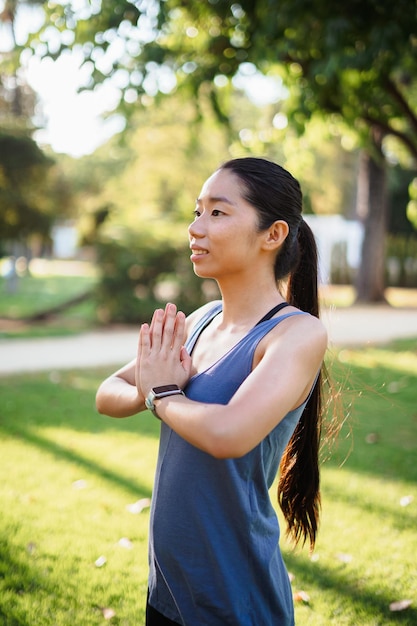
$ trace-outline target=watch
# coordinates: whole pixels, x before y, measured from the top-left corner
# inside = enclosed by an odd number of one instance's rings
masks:
[[[170,384],[168,385],[160,386],[152,388],[148,394],[145,400],[145,404],[146,408],[150,410],[155,416],[159,418],[156,412],[156,408],[154,404],[154,400],[173,395],[185,395],[181,388],[175,384]]]

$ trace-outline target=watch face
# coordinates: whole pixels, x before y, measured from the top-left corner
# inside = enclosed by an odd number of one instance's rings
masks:
[[[172,391],[180,390],[179,389],[178,385],[174,384],[168,384],[170,385],[166,385],[153,388],[153,391],[155,395]]]

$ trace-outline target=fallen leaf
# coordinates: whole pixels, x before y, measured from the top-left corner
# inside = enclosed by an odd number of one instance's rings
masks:
[[[392,381],[392,382],[388,384],[387,389],[388,393],[393,394],[398,393],[400,389],[400,385],[399,382],[395,381]]]
[[[95,562],[95,566],[99,568],[99,567],[103,567],[106,564],[107,560],[105,556],[103,555],[101,555],[101,556],[97,558]]]
[[[303,602],[307,604],[310,602],[310,597],[305,591],[299,590],[293,594],[293,598],[295,602]]]
[[[118,541],[118,545],[122,547],[127,549],[131,549],[133,548],[133,544],[128,538],[124,537],[123,537]]]
[[[30,554],[34,554],[34,553],[36,550],[36,544],[33,542],[29,542],[27,546],[27,552]]]
[[[379,435],[376,433],[369,433],[366,437],[365,439],[366,443],[370,444],[374,444],[378,442],[379,440]]]
[[[395,612],[403,611],[411,606],[412,602],[411,600],[405,599],[406,600],[402,600],[394,602],[393,602],[389,605],[390,611]]]
[[[403,507],[405,507],[409,505],[413,500],[413,496],[411,495],[407,495],[409,496],[403,496],[400,500],[400,505]]]
[[[116,616],[116,615],[115,611],[111,608],[107,607],[103,607],[101,610],[103,615],[106,620],[109,620]]]
[[[335,555],[337,559],[344,563],[350,563],[353,559],[352,555],[344,553],[339,553]]]
[[[134,514],[138,514],[142,512],[142,510],[150,506],[151,502],[150,498],[142,498],[134,503],[127,505],[127,509],[130,513]]]
[[[86,488],[87,487],[87,483],[84,479],[81,479],[77,480],[72,483],[72,487],[77,490],[81,490]]]

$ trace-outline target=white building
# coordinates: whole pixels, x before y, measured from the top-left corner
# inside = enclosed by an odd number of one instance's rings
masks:
[[[331,282],[332,272],[336,265],[339,267],[346,267],[352,270],[356,270],[359,266],[361,257],[361,251],[364,232],[363,226],[359,221],[351,220],[347,220],[339,215],[305,215],[304,218],[309,225],[313,232],[317,242],[319,257],[319,278],[321,283],[326,284]]]

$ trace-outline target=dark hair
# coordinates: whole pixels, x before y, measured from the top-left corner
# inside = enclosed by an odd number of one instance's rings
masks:
[[[317,249],[313,233],[302,217],[302,193],[298,181],[284,168],[266,159],[249,157],[230,160],[221,166],[219,170],[231,170],[242,182],[242,196],[258,211],[259,231],[265,230],[276,220],[285,220],[289,227],[289,233],[276,258],[274,271],[277,282],[286,284],[286,299],[292,305],[319,318],[318,281],[318,262]],[[296,543],[309,539],[310,547],[314,546],[318,528],[320,501],[319,453],[322,425],[322,372],[320,372],[312,393],[298,424],[285,450],[281,461],[278,488],[278,500],[288,526],[288,532]]]

